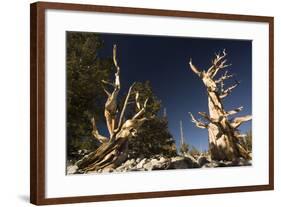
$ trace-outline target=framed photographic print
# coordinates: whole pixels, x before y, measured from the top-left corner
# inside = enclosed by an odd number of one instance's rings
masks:
[[[31,162],[30,186],[31,202],[37,205],[161,197],[267,190],[274,189],[273,99],[273,17],[239,15],[103,6],[41,2],[31,4],[31,108],[31,150],[30,154]]]

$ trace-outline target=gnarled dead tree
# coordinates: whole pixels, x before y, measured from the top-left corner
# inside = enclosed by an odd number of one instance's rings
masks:
[[[103,80],[104,86],[113,87],[112,93],[104,87],[104,90],[107,95],[107,100],[105,104],[104,110],[104,114],[106,121],[107,128],[110,135],[110,137],[106,137],[100,134],[97,128],[96,123],[94,117],[92,119],[92,132],[93,138],[97,139],[101,144],[99,148],[95,151],[87,155],[83,158],[75,163],[80,171],[84,172],[93,171],[106,170],[110,171],[110,170],[115,168],[124,162],[127,158],[128,144],[128,140],[133,137],[136,136],[138,129],[148,118],[144,116],[148,99],[146,99],[144,103],[140,103],[139,98],[139,93],[135,91],[135,103],[138,109],[138,111],[131,119],[125,120],[124,119],[126,109],[130,96],[133,95],[132,90],[134,86],[134,82],[129,89],[121,111],[122,112],[118,113],[117,104],[117,100],[120,89],[120,68],[118,64],[116,55],[117,49],[115,44],[113,50],[113,62],[116,69],[115,78],[115,82],[110,82]]]
[[[234,160],[242,156],[245,159],[251,159],[250,153],[246,149],[242,147],[241,143],[241,139],[245,136],[239,132],[238,127],[243,123],[247,121],[251,120],[251,115],[243,116],[230,119],[229,116],[240,112],[243,108],[242,106],[229,111],[225,111],[222,100],[228,96],[239,84],[239,82],[235,80],[235,84],[225,89],[224,86],[225,86],[224,81],[225,81],[233,77],[233,75],[229,75],[227,70],[219,79],[215,79],[215,77],[219,71],[228,67],[226,56],[227,56],[225,49],[222,54],[216,54],[211,66],[207,71],[203,70],[199,70],[195,65],[194,66],[190,58],[189,64],[191,69],[203,82],[207,89],[208,101],[209,115],[204,112],[198,112],[200,116],[204,118],[205,121],[197,120],[190,112],[191,120],[198,128],[208,129],[209,139],[209,150],[211,154],[211,158],[215,160]]]

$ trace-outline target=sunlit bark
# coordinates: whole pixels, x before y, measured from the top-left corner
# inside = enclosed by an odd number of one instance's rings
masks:
[[[229,119],[229,116],[240,112],[243,108],[242,106],[238,108],[232,110],[226,111],[223,106],[222,99],[227,97],[239,84],[239,82],[235,80],[235,83],[231,86],[225,89],[224,86],[225,86],[224,81],[229,79],[233,77],[233,75],[229,75],[227,70],[221,77],[216,80],[215,77],[220,70],[227,68],[231,64],[227,64],[227,60],[226,58],[227,54],[225,49],[222,54],[215,54],[215,58],[212,60],[212,64],[210,68],[206,71],[198,69],[190,60],[189,64],[192,71],[201,79],[205,86],[207,90],[208,101],[209,115],[204,112],[198,112],[203,118],[207,122],[203,122],[195,119],[195,118],[190,112],[191,120],[197,127],[202,128],[207,128],[209,136],[209,150],[211,154],[211,158],[215,160],[234,160],[240,157],[247,159],[251,159],[250,153],[241,146],[240,140],[243,135],[241,135],[237,128],[243,123],[252,119],[250,115],[241,117],[237,117],[233,119]]]

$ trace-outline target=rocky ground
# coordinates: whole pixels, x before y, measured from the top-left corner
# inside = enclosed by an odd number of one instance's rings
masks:
[[[155,156],[151,158],[145,158],[129,159],[116,169],[107,169],[97,171],[99,172],[117,172],[140,171],[163,170],[174,169],[179,169],[202,168],[210,168],[221,167],[244,166],[251,166],[251,161],[240,158],[234,161],[217,161],[211,160],[209,156],[198,156],[194,157],[188,154],[187,155],[172,157],[170,158],[162,156]],[[69,165],[67,168],[67,174],[83,174],[79,170],[76,165]]]

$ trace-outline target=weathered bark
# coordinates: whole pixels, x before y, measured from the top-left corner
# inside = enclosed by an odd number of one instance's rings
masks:
[[[228,75],[228,72],[226,71],[223,76],[216,80],[214,79],[219,70],[226,68],[231,65],[226,64],[227,60],[224,58],[228,55],[223,50],[223,54],[216,54],[216,58],[212,61],[212,65],[207,71],[201,70],[194,66],[191,59],[189,63],[191,69],[194,73],[200,77],[207,89],[208,101],[209,115],[203,112],[198,112],[207,122],[203,122],[195,119],[193,115],[190,112],[191,120],[196,126],[200,128],[204,128],[208,129],[209,139],[209,149],[211,154],[211,158],[215,160],[234,160],[240,157],[247,159],[251,159],[250,153],[242,147],[240,143],[241,135],[237,128],[243,123],[247,121],[251,120],[251,116],[238,117],[231,120],[227,116],[233,115],[241,111],[244,107],[240,107],[229,111],[225,111],[222,101],[222,99],[226,97],[239,85],[239,81],[235,81],[235,84],[224,90],[224,81],[228,79],[233,77],[233,75]]]
[[[117,99],[120,89],[120,69],[117,62],[116,53],[116,49],[117,51],[116,45],[114,45],[113,50],[113,61],[116,68],[115,78],[115,82],[111,83],[107,81],[102,80],[102,82],[109,85],[114,87],[114,89],[112,93],[108,92],[104,87],[104,90],[106,93],[108,97],[106,102],[105,105],[104,115],[106,119],[107,127],[110,134],[110,137],[112,137],[114,132],[116,119],[117,107]]]
[[[127,156],[127,151],[128,145],[127,138],[122,138],[124,139],[120,139],[104,143],[95,151],[86,156],[77,162],[76,164],[79,168],[81,170],[84,172],[93,171],[97,171],[101,169],[106,169],[115,168],[121,164],[126,160]]]
[[[136,105],[139,111],[130,119],[124,121],[124,117],[129,98],[132,94],[132,90],[134,86],[134,82],[129,89],[123,106],[120,114],[118,114],[117,105],[117,100],[120,89],[120,68],[118,64],[116,55],[117,49],[115,44],[113,50],[113,62],[115,66],[116,70],[115,77],[115,81],[112,83],[108,81],[102,80],[103,83],[111,87],[113,87],[113,91],[111,92],[104,88],[104,90],[107,95],[107,99],[104,110],[104,114],[106,121],[107,127],[110,137],[108,138],[100,134],[96,126],[94,116],[92,119],[92,134],[94,138],[98,140],[101,144],[99,148],[95,151],[87,155],[80,160],[76,162],[76,164],[81,172],[97,171],[104,170],[111,171],[109,170],[114,169],[123,163],[127,159],[128,149],[128,140],[133,137],[136,136],[138,128],[148,119],[144,116],[148,99],[147,98],[143,104],[140,103],[138,97],[140,93],[136,92],[136,98],[135,96]]]

